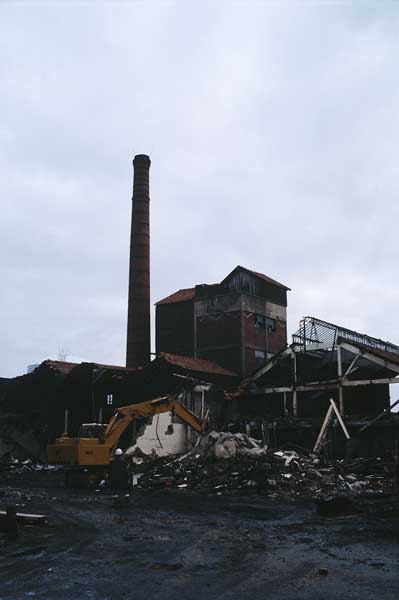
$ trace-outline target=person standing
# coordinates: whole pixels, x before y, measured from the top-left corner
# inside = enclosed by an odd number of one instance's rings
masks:
[[[120,448],[117,448],[115,452],[114,457],[110,463],[109,476],[109,484],[111,489],[118,490],[129,490],[129,473],[127,465],[124,457],[123,452]]]

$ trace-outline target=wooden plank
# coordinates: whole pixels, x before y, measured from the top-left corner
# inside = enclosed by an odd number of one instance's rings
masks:
[[[21,513],[17,512],[16,514],[17,520],[23,521],[27,521],[38,524],[43,523],[48,519],[45,515],[39,514]],[[6,518],[7,514],[5,510],[0,510],[0,518]]]
[[[332,406],[335,413],[343,431],[345,435],[348,440],[350,439],[350,436],[345,425],[341,415],[333,399],[331,397],[330,401],[331,405]]]
[[[343,415],[344,415],[344,401],[343,388],[341,384],[339,386],[339,406],[340,414]]]
[[[337,350],[338,368],[338,377],[341,378],[342,376],[342,351],[340,346],[337,346]]]
[[[292,354],[294,350],[290,347],[288,347],[282,352],[278,354],[274,357],[270,359],[269,360],[266,365],[254,373],[252,377],[253,380],[256,380],[266,373],[280,360],[284,357],[285,357]]]
[[[320,449],[324,440],[327,430],[331,422],[333,411],[333,407],[330,405],[328,409],[317,439],[317,440],[313,449],[313,452],[319,452]]]
[[[292,392],[293,390],[292,386],[279,386],[281,387],[276,387],[272,388],[268,387],[269,388],[260,388],[262,392],[263,393],[268,394],[273,393],[277,393]]]
[[[399,377],[394,377],[392,378],[373,379],[365,380],[343,380],[342,384],[344,387],[359,386],[365,385],[392,384],[399,383]]]
[[[355,355],[353,359],[343,376],[345,378],[351,373],[354,367],[360,356],[361,355]]]
[[[391,378],[374,379],[362,380],[350,380],[342,379],[342,387],[351,387],[371,385],[379,385],[399,383],[399,377],[395,377]],[[337,389],[339,386],[338,382],[329,382],[321,383],[313,382],[308,384],[295,386],[298,392],[307,391],[315,391]],[[262,392],[266,394],[275,393],[291,392],[294,390],[293,386],[280,386],[278,387],[268,387],[260,388]]]
[[[293,392],[295,388],[298,392],[309,391],[315,391],[326,390],[337,389],[339,383],[335,382],[330,383],[325,383],[317,384],[317,383],[305,385],[289,386],[269,387],[259,388],[263,393],[268,394],[272,393]]]

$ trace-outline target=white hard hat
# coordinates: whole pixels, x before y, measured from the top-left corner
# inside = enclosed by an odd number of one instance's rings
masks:
[[[123,453],[122,449],[118,448],[115,451],[115,456],[121,456]]]

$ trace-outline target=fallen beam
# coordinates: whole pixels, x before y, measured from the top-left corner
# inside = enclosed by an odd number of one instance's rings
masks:
[[[330,399],[330,405],[328,409],[315,445],[314,444],[313,452],[318,453],[322,446],[325,438],[327,434],[328,429],[331,423],[334,411],[343,431],[346,438],[349,440],[350,436],[346,427],[344,423],[341,415],[333,399]]]
[[[330,404],[321,428],[316,442],[313,449],[313,452],[318,453],[322,446],[325,437],[332,418],[333,412],[333,406]]]
[[[340,413],[333,399],[331,397],[330,402],[331,404],[338,420],[344,433],[345,437],[349,440],[350,436]]]
[[[47,520],[47,516],[40,514],[35,514],[23,513],[17,512],[16,515],[17,521],[33,524],[44,524]],[[0,520],[7,519],[7,511],[3,510],[0,510]]]

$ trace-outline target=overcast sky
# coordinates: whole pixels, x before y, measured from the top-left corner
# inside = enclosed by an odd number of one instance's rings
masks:
[[[0,377],[25,373],[27,365],[56,357],[62,347],[70,358],[117,364],[125,362],[129,238],[132,188],[132,157],[139,152],[151,155],[151,259],[152,303],[181,287],[220,281],[238,264],[266,273],[292,288],[288,301],[289,333],[296,330],[300,316],[313,315],[399,344],[398,225],[399,209],[398,152],[399,132],[399,4],[388,2],[186,2],[2,2],[0,8],[0,168],[2,208],[1,218]]]

